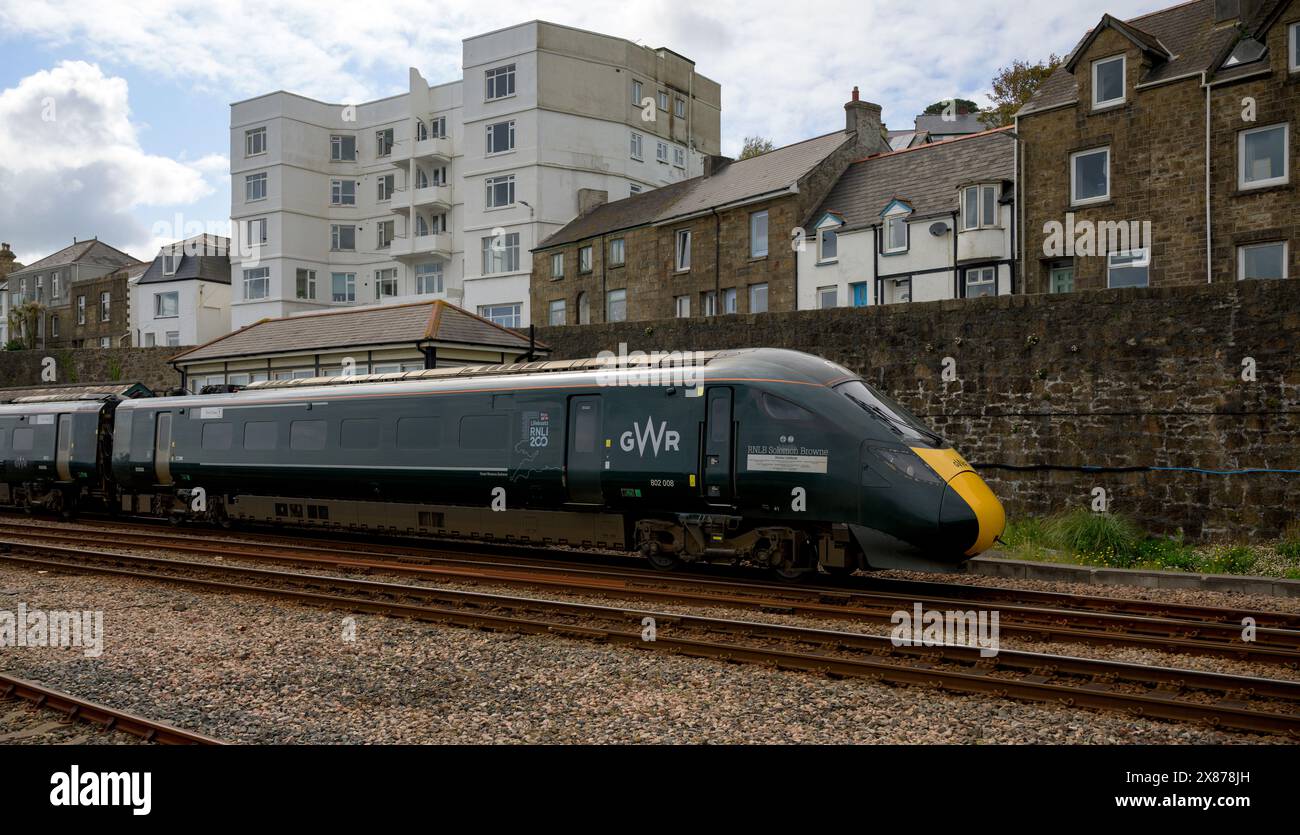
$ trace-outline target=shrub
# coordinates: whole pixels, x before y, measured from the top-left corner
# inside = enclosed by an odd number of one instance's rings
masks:
[[[1201,560],[1195,549],[1187,545],[1180,540],[1160,537],[1147,539],[1137,545],[1137,561],[1143,564],[1149,564],[1157,568],[1181,571],[1197,571]]]
[[[1286,530],[1276,549],[1281,556],[1293,560],[1300,560],[1300,523],[1292,523]]]
[[[1254,549],[1249,546],[1241,545],[1214,549],[1205,563],[1204,570],[1211,573],[1232,574],[1242,574],[1249,573],[1254,567],[1258,559],[1258,555]]]
[[[1140,559],[1139,546],[1144,538],[1141,528],[1128,517],[1107,513],[1095,513],[1084,510],[1076,510],[1053,518],[1048,524],[1049,536],[1055,544],[1078,555],[1105,565],[1120,567],[1130,567]]]

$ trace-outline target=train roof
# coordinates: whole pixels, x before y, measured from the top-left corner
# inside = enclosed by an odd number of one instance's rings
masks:
[[[695,352],[624,353],[579,359],[452,367],[397,373],[296,379],[255,383],[236,393],[160,398],[124,403],[120,408],[164,408],[256,402],[430,392],[487,390],[506,392],[528,389],[576,388],[610,384],[606,375],[619,372],[637,378],[689,369],[695,376],[693,382],[736,381],[828,385],[859,378],[856,374],[832,362],[803,352],[780,349],[753,348]]]

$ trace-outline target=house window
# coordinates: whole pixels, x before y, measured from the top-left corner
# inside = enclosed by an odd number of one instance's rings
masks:
[[[331,206],[356,205],[355,182],[351,180],[342,180],[336,179],[331,181]]]
[[[641,82],[637,80],[633,80],[632,85],[632,105],[635,107],[640,107],[642,102],[643,86]]]
[[[627,313],[626,306],[626,289],[617,289],[606,292],[606,322],[621,322],[626,320]]]
[[[416,293],[422,295],[441,293],[443,289],[443,268],[441,263],[435,262],[428,262],[415,265]]]
[[[394,143],[394,130],[391,128],[376,131],[376,157],[386,157],[391,155]]]
[[[356,227],[352,225],[343,225],[335,224],[331,226],[331,248],[336,251],[355,251],[355,245]]]
[[[376,244],[378,249],[382,249],[389,248],[395,233],[395,220],[376,222]]]
[[[177,269],[181,256],[177,254],[165,253],[162,257],[162,269],[164,275],[174,275]]]
[[[735,288],[727,288],[722,291],[723,308],[722,309],[723,313],[728,315],[737,313],[737,292]]]
[[[629,184],[629,196],[630,196],[642,193],[642,187],[638,184],[632,183],[634,184]]]
[[[86,297],[82,295],[77,298],[77,325],[86,325]]]
[[[446,118],[441,116],[430,119],[428,133],[431,138],[446,138]]]
[[[245,156],[250,157],[260,155],[266,153],[266,127],[261,127],[245,131]]]
[[[519,267],[519,233],[509,233],[501,236],[491,236],[483,237],[481,241],[482,251],[482,271],[484,275],[497,273],[518,271]]]
[[[112,347],[111,337],[107,336],[102,336],[99,340],[99,347],[102,349],[108,349]]]
[[[1288,277],[1288,247],[1286,242],[1272,242],[1268,243],[1243,246],[1238,248],[1238,275],[1240,280],[1265,279],[1284,279]]]
[[[557,326],[566,324],[566,304],[564,299],[550,301],[548,307],[548,324],[552,326]]]
[[[678,147],[674,147],[673,152],[673,163],[676,168],[685,168],[685,149]]]
[[[268,220],[264,218],[248,220],[246,226],[247,238],[249,243],[263,244],[267,243]]]
[[[486,178],[486,199],[485,206],[489,209],[500,208],[510,206],[515,203],[515,175],[506,175]]]
[[[981,228],[989,228],[997,226],[997,206],[998,190],[996,186],[989,185],[971,186],[963,190],[963,201],[962,210],[964,230],[973,230]]]
[[[691,231],[686,229],[676,231],[675,269],[679,272],[689,271],[691,266]]]
[[[1300,23],[1294,23],[1289,28],[1289,50],[1290,54],[1289,67],[1292,72],[1300,72]]]
[[[717,315],[717,299],[715,291],[708,291],[701,294],[701,304],[702,316],[711,317]]]
[[[1289,125],[1283,124],[1243,131],[1239,135],[1239,187],[1243,189],[1264,187],[1284,184],[1289,181]]]
[[[298,299],[315,300],[317,290],[316,283],[316,274],[315,270],[303,268],[296,269],[296,296]]]
[[[513,96],[515,92],[515,84],[516,64],[511,64],[503,66],[485,70],[485,97],[487,101]]]
[[[512,151],[515,147],[515,121],[503,122],[486,125],[486,141],[485,152],[489,155]]]
[[[676,318],[690,318],[691,300],[689,295],[683,295],[675,297],[675,314]]]
[[[835,286],[826,286],[817,288],[817,297],[818,309],[828,309],[836,307],[838,303],[838,288]]]
[[[909,242],[907,215],[906,211],[887,216],[885,220],[885,253],[891,253],[902,252],[908,250]]]
[[[357,157],[356,150],[356,141],[355,136],[347,135],[331,135],[331,161],[355,161]]]
[[[59,335],[60,320],[58,315],[52,315],[50,320],[51,332],[51,338],[58,338],[60,334]]]
[[[991,266],[966,269],[965,274],[965,298],[971,298],[996,295],[996,280],[997,268]]]
[[[656,142],[656,157],[657,161],[664,164],[668,164],[669,158],[669,148],[667,144],[662,142]]]
[[[669,95],[667,91],[661,90],[657,94],[657,105],[659,110],[666,113],[669,108]]]
[[[1067,264],[1052,267],[1049,276],[1049,293],[1067,293],[1074,292],[1074,265]]]
[[[1109,170],[1110,148],[1102,148],[1076,153],[1071,156],[1071,204],[1076,205],[1103,202],[1110,198],[1109,183]]]
[[[588,245],[579,248],[579,273],[588,273],[592,271],[592,265],[593,249],[592,245]]]
[[[586,325],[590,323],[589,295],[585,292],[578,294],[578,324]]]
[[[395,181],[395,175],[390,174],[378,177],[377,182],[377,201],[382,202],[390,200],[394,191]]]
[[[519,327],[521,322],[521,303],[485,305],[479,306],[478,311],[480,316],[504,327],[515,328]]]
[[[155,318],[173,318],[178,316],[179,309],[178,291],[159,293],[154,295],[155,305]]]
[[[428,126],[422,119],[416,118],[416,141],[418,142],[427,140],[429,137]]]
[[[101,292],[100,297],[100,322],[109,322],[111,319],[111,296],[109,292]]]
[[[267,172],[261,172],[254,174],[246,175],[245,179],[246,189],[246,202],[264,199],[267,197]]]
[[[767,312],[768,308],[768,285],[764,283],[749,286],[749,313],[760,313]]]
[[[243,270],[244,298],[249,300],[263,299],[269,297],[269,268],[265,267]]]
[[[686,112],[686,104],[685,99],[678,97],[675,100],[675,114],[677,118],[685,118]]]
[[[1122,55],[1095,61],[1092,65],[1092,96],[1094,109],[1122,104],[1126,100],[1125,77],[1126,57]]]
[[[562,279],[564,276],[564,254],[560,252],[551,255],[551,275],[552,279]]]
[[[639,160],[643,160],[642,151],[642,135],[636,132],[632,132],[630,142],[630,154],[632,159]]]
[[[622,238],[615,238],[610,241],[609,247],[608,262],[610,266],[622,266],[625,262],[625,240]]]
[[[356,298],[356,273],[349,273],[337,272],[331,274],[331,298],[332,302],[349,303],[354,302]]]
[[[144,336],[144,347],[155,347],[156,343],[156,337],[154,333],[146,333]]]
[[[818,237],[818,259],[819,263],[833,262],[837,260],[838,236],[837,229],[833,227],[819,230]]]
[[[397,270],[394,268],[376,270],[375,276],[376,282],[376,295],[379,300],[386,298],[396,297],[398,294],[398,285]]]
[[[180,335],[178,331],[169,331],[165,333],[165,342],[167,346],[172,347],[180,346]]]
[[[1146,287],[1149,283],[1150,252],[1146,249],[1108,255],[1108,286],[1112,288]]]
[[[867,282],[858,282],[850,285],[850,289],[852,298],[852,303],[854,307],[862,307],[870,305],[869,292],[869,286]]]
[[[768,256],[768,225],[769,215],[767,211],[751,213],[749,226],[750,238],[750,258],[760,258]]]

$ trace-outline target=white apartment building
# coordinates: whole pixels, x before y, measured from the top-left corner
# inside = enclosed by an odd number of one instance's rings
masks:
[[[966,136],[869,157],[848,167],[807,222],[804,243],[797,254],[797,306],[799,310],[930,301],[1013,293],[1015,249],[1013,188],[1015,139],[1005,129]]]
[[[232,267],[231,327],[326,308],[442,298],[508,327],[527,326],[529,320],[530,249],[579,214],[578,190],[591,189],[616,199],[702,174],[704,157],[720,151],[720,86],[695,72],[693,62],[667,49],[650,49],[622,39],[535,20],[464,40],[462,79],[432,86],[412,67],[408,93],[354,106],[324,103],[281,91],[231,105]]]

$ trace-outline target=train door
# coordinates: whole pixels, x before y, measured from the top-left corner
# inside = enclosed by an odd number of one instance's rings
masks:
[[[733,413],[733,390],[728,387],[709,387],[707,391],[707,402],[703,468],[703,486],[705,497],[712,504],[729,504],[733,498],[733,436],[734,432]]]
[[[566,482],[569,502],[587,504],[603,504],[604,500],[601,486],[603,465],[601,438],[601,399],[599,395],[572,397],[569,402],[568,429],[566,436]]]
[[[73,429],[73,416],[69,414],[60,414],[57,420],[56,451],[56,468],[57,476],[60,481],[72,481],[73,477],[70,467],[71,460]]]
[[[159,412],[157,415],[154,457],[155,472],[157,484],[168,485],[172,484],[172,477],[170,471],[170,467],[172,440],[172,414],[168,412]]]

